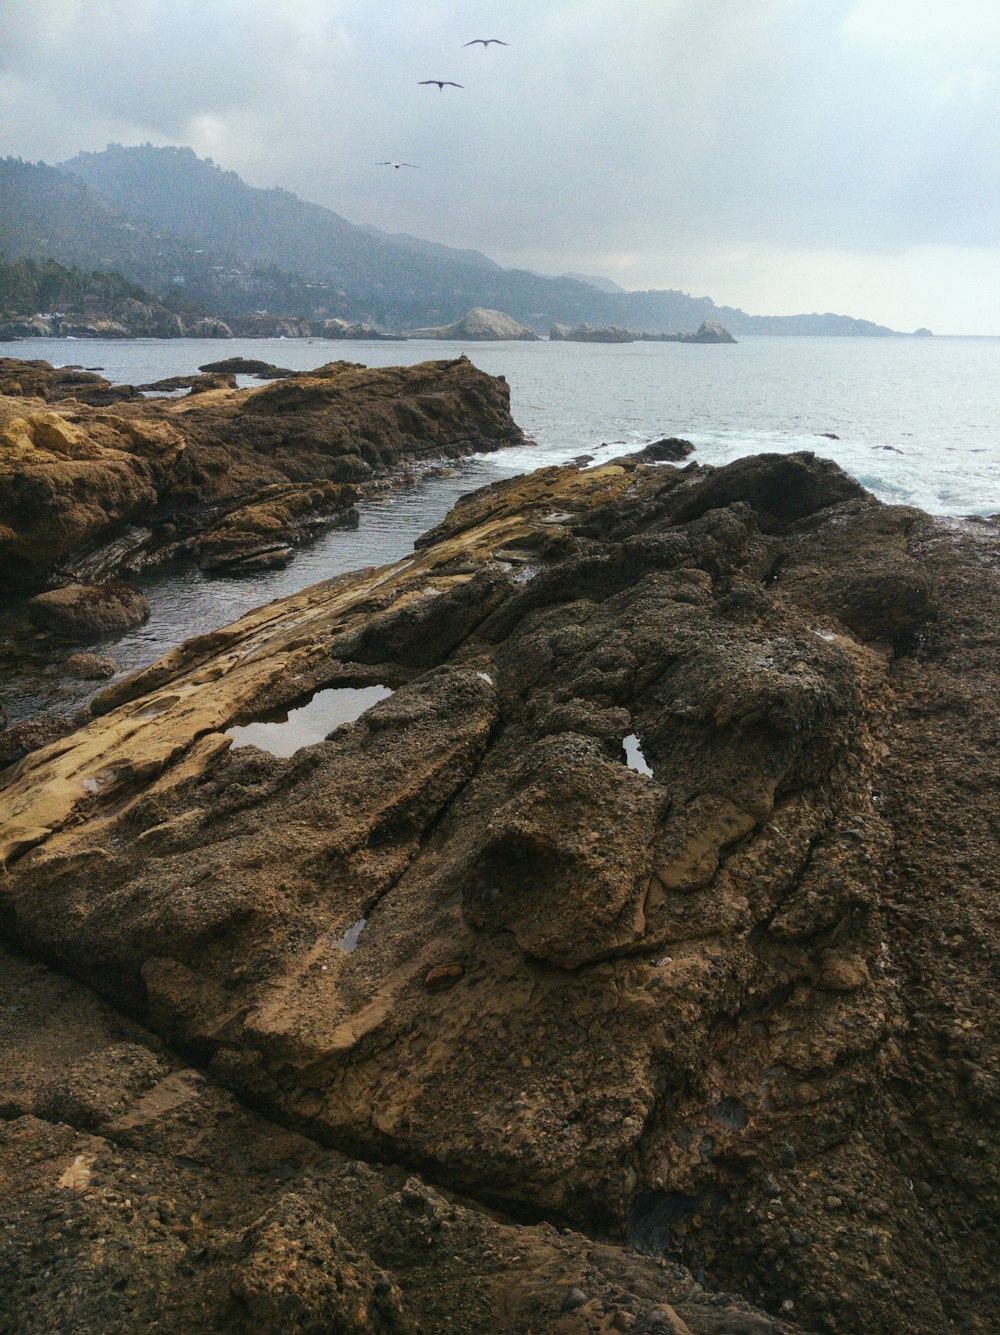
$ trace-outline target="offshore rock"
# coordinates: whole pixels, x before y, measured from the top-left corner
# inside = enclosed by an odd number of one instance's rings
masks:
[[[181,399],[145,399],[129,386],[133,399],[116,403],[112,412],[81,405],[79,389],[102,393],[113,388],[93,373],[57,372],[45,363],[0,363],[0,435],[0,558],[11,588],[36,589],[54,568],[71,569],[136,524],[149,528],[143,544],[126,552],[130,566],[186,555],[211,562],[280,546],[290,550],[324,520],[352,523],[359,486],[377,483],[405,463],[435,460],[522,443],[525,437],[510,418],[508,385],[460,359],[375,370],[340,361],[254,389],[207,388]],[[118,554],[96,575],[99,579],[122,569],[127,556]]]
[[[551,325],[549,335],[550,341],[563,341],[609,343],[630,343],[636,341],[639,336],[636,332],[617,326],[597,328],[585,323],[578,326],[571,326],[561,323]]]
[[[178,1140],[148,1120],[196,1079],[175,1072],[120,1114],[115,1091],[156,1071],[116,1048],[91,1083],[72,1062],[11,1092],[8,1255],[0,1269],[14,1312],[38,1302],[38,1281],[16,1244],[35,1235],[56,1195],[96,1181],[93,1218],[65,1254],[73,1303],[89,1302],[93,1229],[139,1245],[146,1216],[117,1209],[131,1173],[183,1208],[182,1236],[210,1249],[210,1273],[249,1320],[291,1322],[290,1309],[269,1306],[269,1255],[303,1237],[351,1275],[365,1320],[410,1318],[436,1329],[634,1329],[774,1331],[777,1312],[814,1331],[917,1335],[988,1327],[997,1304],[991,1256],[998,1223],[996,933],[1000,788],[993,707],[1000,684],[994,530],[944,528],[915,510],[883,506],[830,462],[801,454],[744,459],[724,468],[648,466],[633,458],[587,471],[553,467],[467,496],[404,563],[330,580],[181,646],[145,672],[104,690],[88,725],[21,760],[2,785],[0,924],[9,939],[100,991],[111,1008],[203,1068],[203,1095],[187,1098],[181,1157],[139,1169]],[[242,1187],[214,1229],[177,1176],[221,1153],[251,1175],[211,1113],[220,1085],[297,1136],[284,1206]],[[360,718],[284,759],[232,742],[229,727],[298,704],[318,690],[378,683],[396,688]],[[194,1302],[168,1251],[156,1251],[142,1301]],[[492,1308],[470,1322],[466,1241],[475,1230]],[[589,1243],[589,1268],[555,1223],[618,1237],[665,1264]],[[346,1188],[332,1158],[341,1152],[386,1164]],[[301,1312],[338,1301],[302,1271]],[[756,1311],[696,1302],[703,1287],[742,1296]],[[432,1264],[437,1299],[415,1275],[415,1238]],[[54,1127],[59,1098],[77,1108],[82,1130]],[[550,1223],[507,1225],[466,1201]],[[677,1259],[705,1280],[696,1294],[669,1270]]]
[[[588,324],[573,326],[557,323],[551,327],[549,335],[550,341],[563,341],[605,343],[630,343],[635,341],[692,343],[697,344],[735,344],[735,338],[716,321],[703,321],[696,332],[664,333],[635,332],[615,325],[596,329]]]
[[[478,307],[469,310],[463,317],[449,325],[409,331],[408,337],[432,339],[494,341],[507,340],[531,341],[539,338],[533,329],[504,312]]]

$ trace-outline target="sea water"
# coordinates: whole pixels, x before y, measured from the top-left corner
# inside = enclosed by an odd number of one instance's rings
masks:
[[[302,371],[338,359],[379,367],[466,355],[483,370],[508,379],[513,416],[533,443],[459,462],[443,477],[431,477],[363,504],[357,531],[331,530],[300,550],[286,569],[228,578],[187,569],[151,573],[138,580],[152,603],[152,616],[139,630],[101,644],[125,672],[136,671],[188,636],[218,627],[256,606],[343,571],[401,559],[419,534],[440,520],[461,494],[500,478],[588,454],[598,463],[665,436],[682,436],[696,445],[696,461],[720,465],[747,454],[808,449],[833,459],[882,499],[949,516],[1000,513],[1000,338],[841,338],[743,337],[737,345],[524,343],[366,342],[315,339],[151,340],[25,340],[0,344],[0,355],[97,368],[112,382],[140,383],[195,371],[201,363],[242,355]],[[37,709],[64,711],[94,686],[68,683],[60,663],[38,661],[34,680],[9,669],[0,680],[0,695],[13,719]],[[19,637],[25,630],[11,613],[0,615],[0,632]]]

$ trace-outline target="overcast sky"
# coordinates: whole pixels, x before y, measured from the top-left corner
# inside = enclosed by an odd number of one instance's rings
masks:
[[[1000,333],[1000,0],[311,0],[3,0],[0,21],[0,153],[53,163],[110,142],[188,145],[257,186],[283,186],[352,220],[481,250],[505,265],[606,275],[627,288],[673,287],[765,315],[832,310],[907,329],[926,324],[939,333]],[[464,90],[418,86],[426,78],[455,79]],[[377,167],[381,158],[412,161],[420,170]],[[462,46],[476,37],[499,37],[509,46]]]

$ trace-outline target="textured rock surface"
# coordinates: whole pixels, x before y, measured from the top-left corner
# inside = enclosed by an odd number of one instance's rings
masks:
[[[28,606],[28,614],[33,624],[67,639],[78,641],[88,641],[119,633],[142,624],[149,616],[150,608],[147,600],[141,592],[121,580],[97,585],[71,584],[32,597]]]
[[[830,463],[800,454],[678,470],[626,461],[587,471],[548,469],[465,498],[405,564],[324,583],[186,645],[134,679],[107,688],[92,724],[24,759],[5,779],[0,922],[9,938],[101,991],[116,1009],[198,1063],[209,1108],[230,1095],[301,1134],[282,1200],[237,1185],[234,1214],[195,1208],[212,1263],[196,1271],[244,1322],[290,1322],[312,1312],[433,1329],[773,1331],[779,1314],[811,1331],[925,1334],[989,1329],[995,1311],[997,1012],[995,1004],[998,798],[996,533],[940,527],[919,512],[882,506]],[[232,1143],[209,1111],[190,1108],[196,1154],[113,1133],[125,1097],[144,1101],[160,1068],[117,1032],[91,1077],[73,1055],[10,1101],[15,1243],[38,1230],[60,1177],[100,1170],[112,1200],[163,1151],[165,1182]],[[397,689],[363,717],[286,759],[231,745],[224,729],[326,687],[380,681]],[[299,1255],[303,1239],[351,1278],[351,1308],[296,1263],[289,1293],[275,1294],[272,1254]],[[63,1291],[82,1304],[94,1250],[85,1228],[78,1242],[58,1241]],[[158,1250],[146,1284],[179,1305],[196,1297]],[[552,1231],[565,1223],[671,1258],[666,1266]],[[512,1226],[446,1196],[450,1190],[545,1224]],[[0,1270],[22,1311],[35,1276],[19,1262]],[[758,1312],[695,1301],[703,1288],[740,1293]],[[475,1234],[480,1310],[469,1307],[466,1241]],[[337,1171],[339,1152],[400,1168]],[[50,1125],[60,1101],[77,1112],[79,1132]],[[418,1271],[410,1237],[443,1261]],[[636,739],[649,774],[626,762],[625,738]],[[697,1292],[671,1268],[678,1261],[705,1280]],[[133,1210],[121,1236],[147,1246]]]
[[[471,1330],[543,1333],[632,1330],[653,1335],[790,1335],[797,1327],[766,1317],[735,1296],[707,1293],[683,1267],[547,1225],[515,1224],[400,1169],[366,1164],[267,1121],[87,989],[0,947],[0,1272],[0,1328],[28,1335],[98,1330],[123,1335],[154,1328],[169,1332],[386,1332],[464,1335]]]
[[[138,565],[150,551],[162,559],[190,555],[206,564],[247,564],[280,546],[290,551],[318,519],[350,520],[359,487],[386,477],[401,464],[459,456],[523,442],[523,436],[510,417],[508,385],[460,359],[373,370],[341,361],[255,389],[205,388],[181,399],[144,399],[131,387],[110,387],[97,374],[54,370],[45,363],[0,362],[0,557],[10,587],[36,588],[49,570],[69,564],[133,526],[149,526],[111,558],[111,574],[126,560]],[[99,391],[126,397],[109,412],[78,402],[82,390]]]

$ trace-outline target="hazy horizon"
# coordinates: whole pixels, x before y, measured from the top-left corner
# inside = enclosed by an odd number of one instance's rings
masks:
[[[1000,9],[981,0],[954,0],[945,13],[927,0],[659,0],[655,7],[637,0],[486,0],[472,10],[454,0],[428,0],[417,12],[396,0],[291,0],[280,12],[259,0],[175,0],[170,6],[109,0],[7,0],[0,76],[1,152],[54,164],[111,142],[186,145],[257,187],[284,187],[355,222],[482,252],[507,267],[601,275],[628,289],[673,288],[762,315],[833,311],[907,330],[925,325],[942,334],[1000,334]],[[419,79],[462,82],[463,89],[420,87]],[[506,46],[463,46],[477,37],[504,39]],[[384,159],[417,163],[418,170],[377,166]]]

